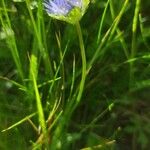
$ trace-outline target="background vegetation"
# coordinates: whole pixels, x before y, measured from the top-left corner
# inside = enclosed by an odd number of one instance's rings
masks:
[[[92,149],[121,150],[148,150],[150,146],[150,52],[150,4],[149,0],[92,0],[86,13],[80,22],[82,31],[87,62],[87,71],[85,84],[81,81],[82,61],[80,54],[80,45],[78,41],[78,34],[75,26],[56,20],[50,18],[43,9],[42,0],[1,0],[0,3],[0,131],[0,150],[22,150],[35,149],[88,150]],[[84,85],[83,93],[79,90],[82,84]],[[83,98],[77,98],[81,93]]]

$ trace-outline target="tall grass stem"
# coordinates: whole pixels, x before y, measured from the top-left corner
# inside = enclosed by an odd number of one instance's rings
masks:
[[[137,51],[136,44],[136,38],[137,30],[138,22],[140,7],[141,0],[136,0],[136,4],[134,14],[132,26],[132,38],[131,53],[130,57],[132,60],[135,56]],[[131,62],[130,65],[130,78],[129,87],[130,89],[132,85],[134,80],[134,62]]]
[[[82,31],[79,23],[80,22],[76,23],[76,27],[79,40],[80,47],[82,60],[82,74],[79,90],[79,92],[77,96],[76,103],[77,105],[79,103],[82,96],[83,91],[86,78],[86,58],[85,49],[84,45]]]

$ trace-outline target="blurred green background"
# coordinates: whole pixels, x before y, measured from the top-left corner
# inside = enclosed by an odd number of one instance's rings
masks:
[[[149,150],[150,144],[150,8],[150,0],[143,0],[138,6],[136,5],[139,0],[130,0],[117,26],[111,39],[109,40],[110,35],[98,54],[87,77],[81,101],[73,113],[70,120],[67,123],[67,128],[60,134],[64,141],[58,149],[77,150],[84,148],[86,150],[93,146],[102,145],[102,147],[95,147],[92,149],[121,150]],[[0,3],[0,94],[0,130],[2,131],[20,120],[36,111],[36,105],[33,86],[30,82],[30,74],[31,64],[30,60],[31,53],[35,55],[37,60],[31,63],[36,63],[35,74],[38,74],[37,83],[41,84],[53,79],[54,74],[61,63],[62,55],[65,54],[63,62],[56,77],[63,77],[54,83],[51,96],[48,92],[49,84],[42,86],[39,90],[46,117],[49,110],[52,110],[56,99],[62,98],[61,104],[56,114],[61,110],[65,110],[68,105],[66,105],[69,96],[72,83],[72,74],[73,64],[75,61],[75,79],[73,95],[80,82],[81,64],[80,50],[75,26],[56,20],[50,18],[41,6],[41,0],[2,0]],[[103,23],[101,34],[101,39],[97,43],[97,38],[103,13],[106,7],[107,0],[91,0],[88,10],[80,22],[82,30],[86,53],[87,63],[90,62],[99,44],[112,24],[115,18],[119,13],[124,4],[125,0],[110,0],[106,12]],[[38,139],[38,135],[32,126],[30,120],[26,121],[5,132],[0,132],[0,150],[26,150],[31,149],[31,145]],[[33,116],[32,121],[38,128],[38,116]],[[22,76],[17,66],[14,57],[21,64]],[[51,136],[55,135],[56,128],[60,125],[56,123],[51,132]],[[137,19],[136,28],[136,33],[133,32],[133,25],[134,19]],[[40,47],[39,40],[47,50],[46,52]],[[46,99],[47,95],[51,97],[48,102]],[[38,32],[36,34],[34,24]],[[19,55],[17,58],[16,48]],[[138,11],[137,17],[134,13]],[[26,88],[22,90],[21,85]],[[66,52],[64,52],[67,46]]]

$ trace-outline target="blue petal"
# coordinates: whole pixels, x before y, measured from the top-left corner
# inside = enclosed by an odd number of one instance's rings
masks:
[[[45,1],[44,4],[45,7],[47,12],[50,14],[59,15],[66,15],[70,12],[69,11],[74,7],[65,0],[48,0],[50,1]]]
[[[82,0],[67,0],[69,4],[71,4],[73,6],[81,8],[82,6]]]

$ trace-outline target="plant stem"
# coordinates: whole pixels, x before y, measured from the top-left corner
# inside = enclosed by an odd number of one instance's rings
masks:
[[[82,60],[82,74],[79,90],[79,92],[77,96],[76,105],[80,102],[82,95],[83,91],[86,78],[86,60],[85,49],[83,39],[81,28],[79,22],[77,22],[76,25],[77,32],[79,40],[80,47]]]
[[[141,0],[136,0],[136,3],[134,15],[132,27],[132,41],[131,50],[131,54],[130,59],[133,59],[135,56],[137,51],[136,48],[137,50],[136,45],[136,39],[137,29],[138,23],[138,19],[140,8],[140,6]],[[131,62],[130,65],[130,77],[129,88],[131,88],[134,80],[134,62]]]

